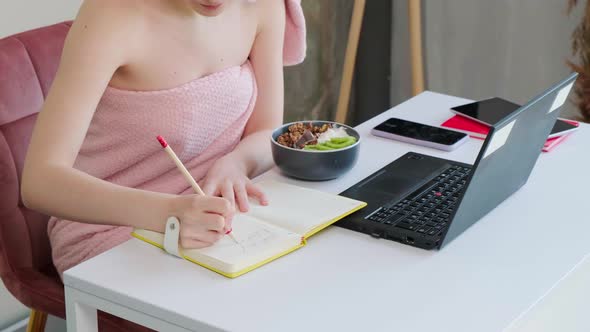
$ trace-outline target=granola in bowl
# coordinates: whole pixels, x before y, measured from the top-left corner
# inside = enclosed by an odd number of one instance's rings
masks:
[[[298,122],[289,126],[287,131],[277,137],[277,143],[284,146],[291,148],[307,150],[326,151],[341,149],[350,146],[356,142],[356,138],[349,135],[344,127],[339,126],[337,127],[332,124],[325,123],[320,125],[315,125],[310,122]]]

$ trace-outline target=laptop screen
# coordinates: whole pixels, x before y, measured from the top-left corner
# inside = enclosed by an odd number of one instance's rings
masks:
[[[470,180],[467,183],[467,187],[444,239],[442,246],[449,242],[501,203],[526,183],[541,152],[543,145],[556,121],[559,114],[559,109],[566,99],[577,76],[576,72],[533,99],[528,103],[493,127],[487,137],[474,165]]]
[[[539,156],[544,143],[558,117],[560,107],[565,101],[577,76],[576,72],[532,100],[496,125],[491,129],[475,162],[471,176],[467,183],[467,188],[457,209],[441,246],[445,245],[501,203],[526,183]]]

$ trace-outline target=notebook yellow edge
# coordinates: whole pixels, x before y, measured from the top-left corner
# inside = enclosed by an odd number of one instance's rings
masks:
[[[367,206],[367,202],[358,202],[361,204],[355,208],[349,211],[326,222],[315,227],[304,235],[305,239],[306,239],[336,222],[357,211],[358,211]]]
[[[292,252],[304,246],[306,241],[303,237],[300,244],[283,252],[278,254],[258,263],[233,273],[228,273],[217,269],[197,261],[187,256],[183,255],[184,259],[213,271],[222,275],[229,278],[235,278],[251,271],[274,260],[279,258]],[[163,245],[152,241],[132,231],[132,236],[138,239],[148,243],[157,247],[164,250]]]
[[[228,273],[217,269],[197,261],[187,256],[183,255],[184,259],[213,271],[229,278],[235,278],[251,271],[274,260],[286,255],[306,245],[306,239],[341,219],[367,206],[367,202],[361,202],[358,206],[353,209],[322,224],[315,227],[303,236],[300,244],[283,252],[278,254],[258,263],[233,273]],[[132,236],[157,247],[164,250],[163,245],[152,241],[132,231]]]

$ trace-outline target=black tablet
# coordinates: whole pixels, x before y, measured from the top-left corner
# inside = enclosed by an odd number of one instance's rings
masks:
[[[450,108],[452,112],[458,115],[463,116],[485,125],[492,125],[497,123],[513,112],[521,106],[501,98],[496,97]],[[549,137],[550,138],[562,135],[566,133],[577,129],[578,126],[559,119],[558,119],[555,124]]]

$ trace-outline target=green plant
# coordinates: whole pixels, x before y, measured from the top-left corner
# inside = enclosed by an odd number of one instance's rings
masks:
[[[568,61],[568,65],[579,74],[575,87],[575,102],[581,113],[584,121],[590,122],[590,1],[585,3],[584,13],[582,19],[573,32],[571,37],[572,41],[572,48],[573,56],[578,58],[578,62]],[[572,10],[582,1],[574,0],[568,0],[568,14],[571,14]]]

